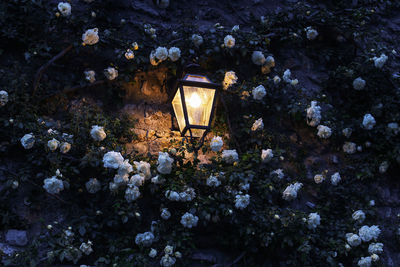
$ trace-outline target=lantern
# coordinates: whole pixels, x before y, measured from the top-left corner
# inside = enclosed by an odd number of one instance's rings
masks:
[[[216,102],[217,91],[220,87],[220,85],[211,82],[205,75],[201,74],[197,71],[192,71],[184,74],[182,79],[177,81],[176,92],[172,101],[173,110],[177,119],[178,125],[182,136],[190,137],[191,139],[196,138],[201,138],[202,141],[206,134],[210,129],[211,124]]]

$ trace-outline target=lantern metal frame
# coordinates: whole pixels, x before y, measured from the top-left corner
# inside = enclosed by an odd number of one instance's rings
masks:
[[[181,98],[184,119],[185,121],[185,127],[181,132],[181,136],[187,138],[186,134],[189,132],[190,139],[192,142],[199,137],[194,137],[192,133],[192,129],[198,129],[205,130],[199,141],[200,145],[201,146],[207,133],[211,130],[211,124],[214,116],[218,94],[222,86],[219,84],[211,82],[211,81],[204,72],[200,69],[199,65],[195,64],[189,64],[185,69],[181,76],[182,78],[177,80],[175,84],[175,88],[173,98],[174,98],[179,90]],[[213,90],[215,91],[212,105],[210,115],[208,119],[208,123],[206,126],[202,125],[189,124],[189,119],[184,91],[184,86],[195,87],[206,89]],[[189,75],[205,77],[209,82],[205,82],[189,80],[184,80]],[[176,119],[178,119],[177,115],[174,109],[173,109]]]

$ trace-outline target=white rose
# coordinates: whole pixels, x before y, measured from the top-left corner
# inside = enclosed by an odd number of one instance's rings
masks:
[[[369,130],[373,129],[374,125],[375,127],[376,122],[374,118],[371,114],[365,114],[363,120],[362,124],[364,128],[364,129]]]
[[[55,151],[58,147],[60,143],[57,139],[53,138],[53,139],[48,141],[47,145],[50,150],[51,151]]]
[[[95,71],[91,70],[87,70],[89,71],[84,71],[85,79],[91,83],[94,83],[96,80],[95,75]]]
[[[215,152],[216,152],[220,151],[223,145],[223,141],[221,137],[217,136],[216,136],[214,137],[213,137],[210,143],[211,150]]]
[[[69,151],[71,148],[71,144],[67,142],[63,142],[62,144],[61,142],[60,151],[60,152],[65,154],[65,153],[69,152]]]
[[[252,62],[257,65],[264,65],[264,64],[266,61],[266,59],[264,55],[261,51],[254,51],[252,54]]]
[[[167,48],[163,47],[158,47],[155,52],[155,56],[158,60],[163,61],[167,59],[168,57],[168,52]]]
[[[226,163],[231,164],[239,161],[238,154],[236,151],[237,150],[223,150],[222,154],[222,158]]]
[[[108,68],[104,70],[104,74],[108,80],[113,80],[117,78],[118,76],[118,70],[117,70],[113,67],[108,67]]]
[[[253,89],[252,94],[254,99],[257,100],[261,100],[266,94],[266,90],[264,86],[262,85],[261,85],[257,86],[257,87]]]
[[[71,15],[71,5],[67,2],[60,2],[58,5],[58,9],[60,12],[64,17],[67,16]]]
[[[93,125],[92,128],[90,132],[92,138],[96,141],[101,141],[105,139],[106,138],[106,134],[103,127],[97,125]]]
[[[272,161],[270,160],[274,157],[272,149],[270,149],[264,150],[263,148],[261,156],[262,162],[266,163],[267,162]]]
[[[31,132],[30,134],[26,134],[21,138],[21,142],[22,146],[26,149],[31,149],[33,146],[35,142],[35,138],[32,134]]]
[[[101,189],[101,185],[99,181],[95,178],[91,178],[88,182],[85,183],[85,186],[88,192],[92,194],[94,194],[100,190]]]
[[[231,86],[237,82],[238,78],[235,73],[234,71],[229,71],[225,73],[223,84],[223,89],[225,90],[229,88]]]
[[[58,177],[54,176],[53,177],[44,179],[44,183],[43,187],[48,193],[53,194],[57,194],[64,189],[64,185],[62,180],[56,178]]]
[[[162,174],[167,174],[171,173],[172,169],[172,164],[174,161],[175,160],[171,158],[167,152],[159,152],[157,171]]]
[[[118,169],[120,165],[124,162],[124,158],[122,156],[119,152],[112,151],[108,152],[103,156],[103,158],[104,168],[109,168]]]
[[[2,90],[0,92],[0,107],[5,106],[7,104],[8,100],[8,93],[6,91]]]
[[[197,48],[200,47],[200,46],[203,42],[203,37],[197,34],[193,34],[191,38],[192,40],[192,41]]]
[[[227,35],[224,39],[224,43],[225,47],[229,48],[233,48],[235,45],[235,39],[231,36],[233,35]]]
[[[365,85],[366,85],[366,81],[360,77],[356,78],[353,82],[353,88],[356,90],[360,90],[364,89]]]
[[[251,128],[252,132],[253,131],[263,130],[264,126],[262,118],[260,118],[256,120],[253,124]]]
[[[93,45],[95,44],[99,41],[98,28],[94,28],[92,29],[88,29],[82,36],[82,40],[85,45]]]
[[[175,47],[171,47],[168,52],[168,57],[169,57],[171,61],[175,62],[175,61],[179,60],[179,59],[181,55],[181,50],[179,48]]]

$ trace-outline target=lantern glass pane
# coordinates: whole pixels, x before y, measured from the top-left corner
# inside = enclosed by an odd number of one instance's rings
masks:
[[[201,88],[199,87],[183,86],[185,100],[188,117],[189,123],[191,125],[208,126],[211,114],[215,93],[215,89]]]
[[[173,99],[172,104],[177,120],[180,131],[182,132],[186,126],[185,121],[183,110],[182,101],[180,93],[180,90],[178,89],[176,94]]]

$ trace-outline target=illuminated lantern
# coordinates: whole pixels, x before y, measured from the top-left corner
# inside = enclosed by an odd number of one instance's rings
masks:
[[[204,75],[198,73],[198,71],[191,71],[184,74],[182,79],[177,81],[176,92],[172,101],[172,104],[181,134],[192,139],[195,138],[201,138],[201,141],[210,129],[216,102],[217,91],[221,86],[218,84],[213,83]]]

